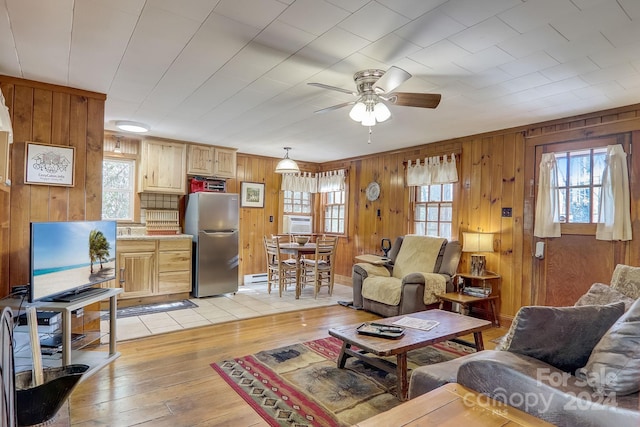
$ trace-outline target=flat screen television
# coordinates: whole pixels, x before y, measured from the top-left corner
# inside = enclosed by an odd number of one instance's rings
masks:
[[[68,221],[66,222],[32,222],[30,227],[31,245],[29,301],[67,301],[69,296],[78,295],[89,287],[116,278],[116,221]]]

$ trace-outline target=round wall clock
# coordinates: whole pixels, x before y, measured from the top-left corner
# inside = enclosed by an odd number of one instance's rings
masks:
[[[374,181],[374,182],[369,183],[367,187],[366,188],[366,196],[367,200],[372,201],[373,201],[377,200],[380,194],[380,187],[378,183]]]

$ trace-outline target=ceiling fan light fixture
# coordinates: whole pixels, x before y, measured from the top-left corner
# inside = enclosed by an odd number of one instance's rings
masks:
[[[124,131],[136,133],[145,133],[149,131],[150,127],[143,123],[131,121],[120,120],[115,122],[115,126],[119,129]]]
[[[360,122],[362,121],[365,115],[366,111],[366,107],[365,103],[360,100],[354,105],[349,114],[350,118],[355,121]]]
[[[362,126],[373,126],[376,124],[376,120],[375,115],[372,111],[367,111],[361,122]]]
[[[388,108],[385,104],[381,102],[377,102],[374,107],[374,112],[375,118],[377,122],[383,122],[390,118],[391,114],[391,113]]]
[[[286,152],[285,157],[281,160],[278,163],[275,170],[275,173],[283,174],[288,173],[294,173],[301,172],[296,162],[288,157],[288,153],[291,147],[283,147]]]

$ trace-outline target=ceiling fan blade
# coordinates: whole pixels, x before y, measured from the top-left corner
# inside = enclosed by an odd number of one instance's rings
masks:
[[[441,100],[441,94],[418,93],[402,92],[395,92],[387,96],[386,99],[396,105],[403,106],[407,106],[425,108],[436,108],[439,104]]]
[[[345,107],[356,103],[356,101],[349,101],[351,102],[347,102],[339,104],[329,107],[315,111],[315,113],[324,113],[328,112]]]
[[[410,78],[412,75],[406,71],[398,67],[392,66],[385,72],[383,76],[378,79],[374,84],[373,87],[376,92],[388,93],[392,91],[403,83]]]
[[[353,95],[357,95],[358,94],[354,92],[349,90],[337,87],[324,84],[320,83],[306,83],[309,85],[322,88],[325,89],[337,91]]]

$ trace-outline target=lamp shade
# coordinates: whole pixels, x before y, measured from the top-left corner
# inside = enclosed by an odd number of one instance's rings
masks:
[[[286,151],[285,157],[279,161],[274,172],[281,174],[290,173],[294,173],[301,172],[297,164],[294,160],[290,159],[288,155],[288,151],[292,148],[290,147],[283,147]]]
[[[463,245],[462,252],[492,252],[494,251],[493,247],[494,235],[493,233],[477,233],[463,232]]]

